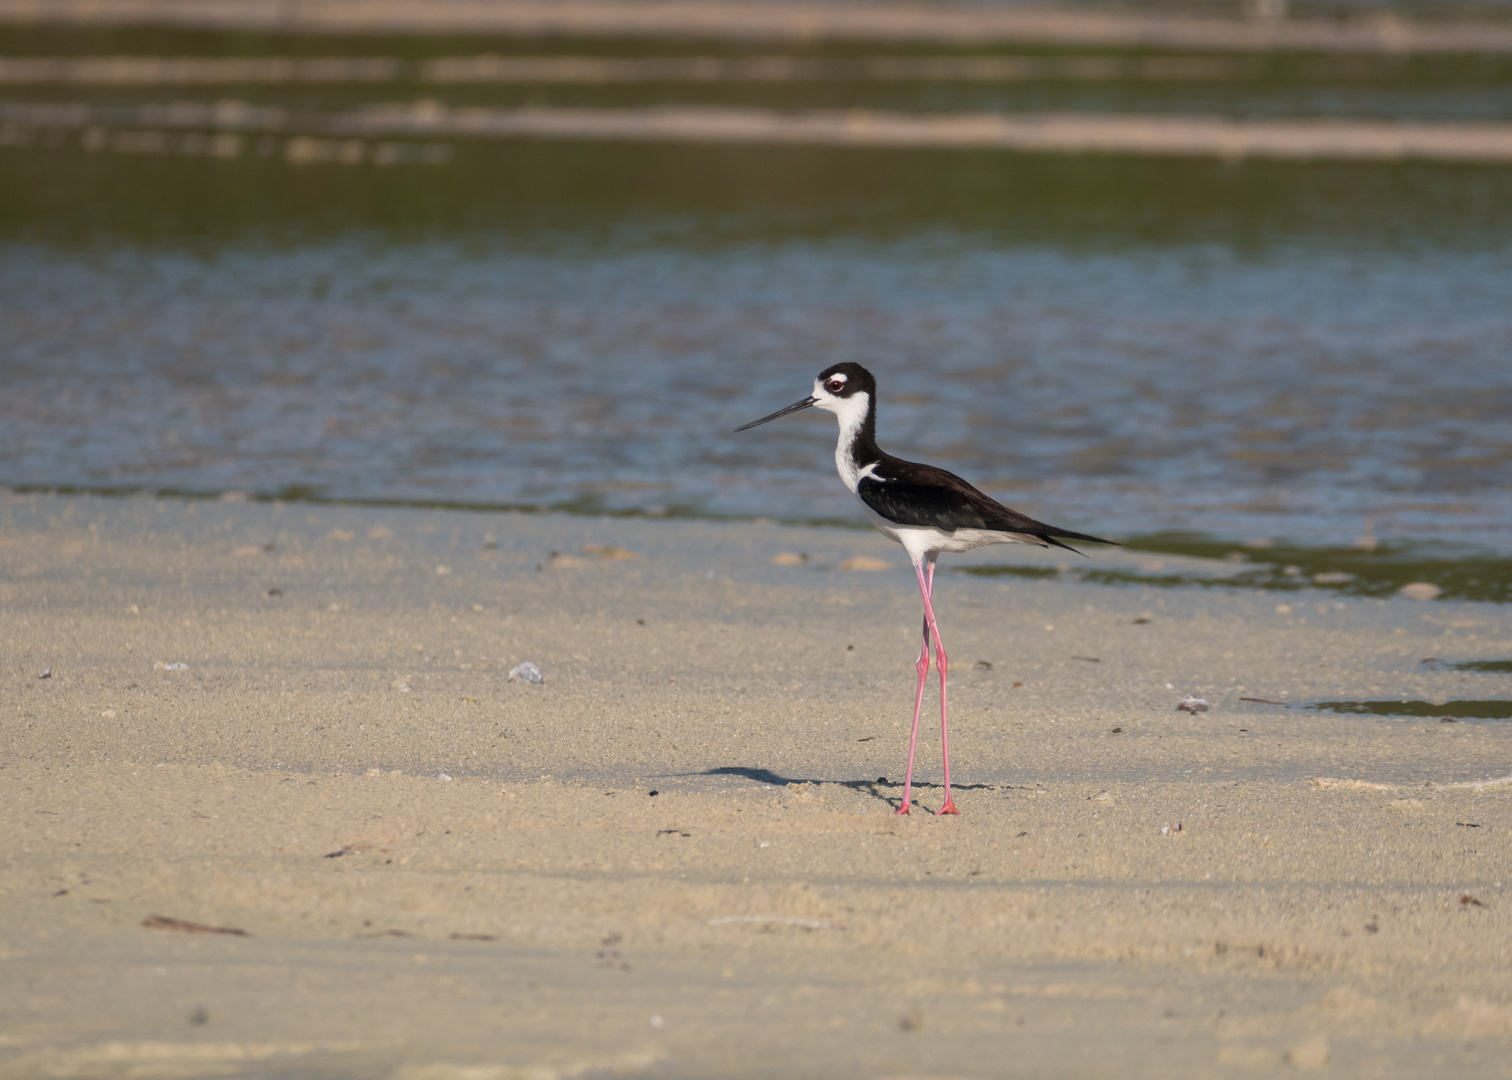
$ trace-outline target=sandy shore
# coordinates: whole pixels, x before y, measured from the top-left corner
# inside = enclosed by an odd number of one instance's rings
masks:
[[[1425,669],[1421,658],[1500,659],[1512,655],[1512,614],[1497,606],[1357,600],[1214,590],[1154,590],[941,573],[937,603],[952,661],[952,750],[960,819],[891,815],[900,791],[919,610],[899,551],[866,531],[388,509],[4,495],[0,508],[0,1077],[334,1076],[481,1079],[612,1074],[684,1076],[1206,1076],[1314,1068],[1338,1076],[1507,1076],[1512,1030],[1512,784],[1479,783],[1512,774],[1512,725],[1336,715],[1241,700],[1505,697],[1507,676]],[[938,736],[931,729],[921,752],[922,806],[938,806]],[[507,682],[507,671],[527,659],[547,673],[542,687]],[[839,570],[852,555],[890,561],[892,571]],[[1059,561],[1000,548],[975,561]],[[1111,551],[1100,565],[1144,566],[1152,556]],[[1173,709],[1188,692],[1213,703],[1195,717]],[[164,919],[241,932],[196,934]],[[783,551],[808,554],[802,565],[772,565]]]

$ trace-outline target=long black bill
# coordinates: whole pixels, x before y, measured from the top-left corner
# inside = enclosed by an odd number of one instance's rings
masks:
[[[744,425],[734,430],[737,432],[746,430],[785,416],[811,407],[817,403],[817,398],[809,397],[767,416]]]

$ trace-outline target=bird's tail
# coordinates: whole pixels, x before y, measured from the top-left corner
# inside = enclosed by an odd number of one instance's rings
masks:
[[[1061,540],[1070,540],[1114,546],[1121,546],[1118,542],[1068,530],[1057,529],[1048,529],[1044,532],[1036,534],[1037,538],[1044,542],[1048,546],[1053,546],[1084,555],[1080,550]]]

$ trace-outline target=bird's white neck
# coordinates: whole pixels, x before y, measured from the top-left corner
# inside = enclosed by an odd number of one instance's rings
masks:
[[[870,396],[864,393],[858,393],[847,398],[837,399],[825,407],[836,414],[839,424],[839,434],[835,454],[837,471],[842,481],[852,493],[856,492],[862,470],[869,462],[858,461],[857,443],[863,433],[871,406]]]

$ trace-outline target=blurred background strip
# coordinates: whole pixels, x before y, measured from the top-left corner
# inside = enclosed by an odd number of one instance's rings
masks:
[[[1032,43],[1037,45],[1234,50],[1279,49],[1313,51],[1418,52],[1512,52],[1512,28],[1493,20],[1451,23],[1404,16],[1388,6],[1339,4],[1319,15],[1288,18],[1286,0],[1264,0],[1246,5],[1198,4],[1175,10],[1100,7],[1091,5],[809,3],[805,2],[514,2],[507,0],[135,0],[0,0],[0,17],[22,24],[148,25],[290,33],[413,34],[502,34],[531,37],[696,38],[736,41],[843,42],[870,41],[944,42],[972,46]]]
[[[354,137],[550,138],[554,139],[920,148],[1001,149],[1031,152],[1106,153],[1210,157],[1233,161],[1247,157],[1350,160],[1405,160],[1512,162],[1512,124],[1416,123],[1319,119],[1263,122],[1204,117],[1061,114],[950,114],[918,115],[858,111],[785,114],[759,109],[668,107],[637,109],[545,108],[447,110],[432,101],[409,106],[375,107],[344,113],[299,113],[233,104],[96,107],[68,104],[0,104],[0,121],[7,145],[25,145],[45,133],[83,131],[81,146],[92,151],[113,145],[108,131],[131,128],[138,143],[145,129],[165,129],[163,147],[174,145],[166,131],[228,131],[270,134],[295,133]]]

